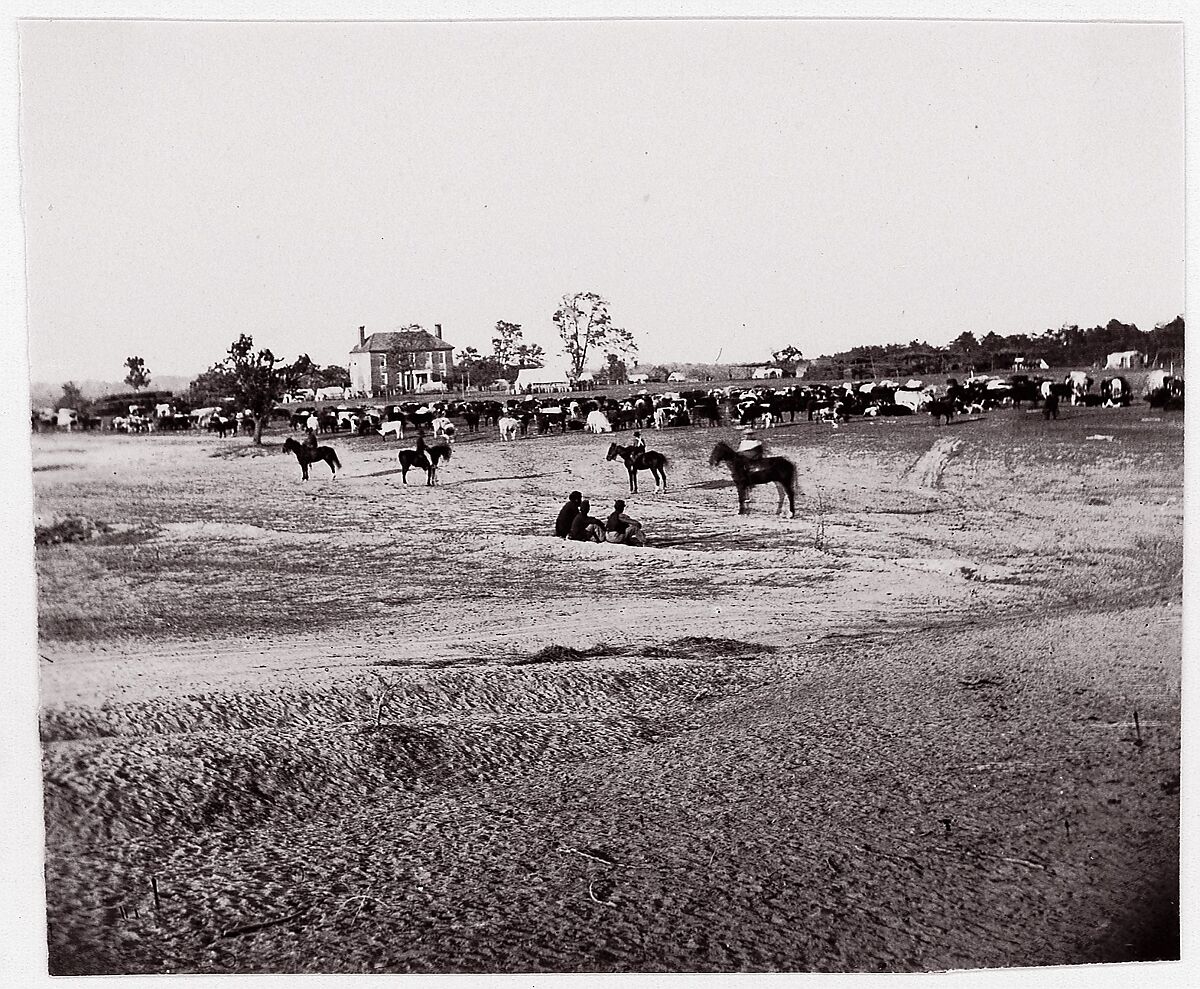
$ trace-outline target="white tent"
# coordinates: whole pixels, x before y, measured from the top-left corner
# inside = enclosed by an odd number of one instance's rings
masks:
[[[570,387],[570,377],[565,367],[546,366],[539,368],[520,368],[514,387],[516,391],[567,391]]]
[[[1115,352],[1107,354],[1106,369],[1127,369],[1140,367],[1142,362],[1141,355],[1138,351],[1127,351],[1123,352]]]

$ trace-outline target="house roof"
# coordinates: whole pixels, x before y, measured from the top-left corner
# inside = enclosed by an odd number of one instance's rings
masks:
[[[376,332],[368,336],[363,344],[354,346],[349,353],[384,353],[396,350],[416,352],[454,350],[452,345],[425,330],[409,331]]]

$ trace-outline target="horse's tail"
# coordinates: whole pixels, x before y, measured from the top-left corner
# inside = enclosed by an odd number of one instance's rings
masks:
[[[332,464],[338,469],[342,469],[342,465],[335,451],[330,447],[330,455]]]

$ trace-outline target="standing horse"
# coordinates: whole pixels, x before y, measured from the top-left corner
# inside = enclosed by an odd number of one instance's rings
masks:
[[[289,437],[283,442],[283,449],[294,453],[302,469],[302,480],[309,480],[309,465],[314,463],[323,461],[329,465],[334,478],[336,478],[337,472],[341,465],[336,453],[331,447],[321,446],[314,448],[303,445],[293,438]]]
[[[776,484],[779,494],[777,514],[782,512],[785,495],[789,504],[790,518],[795,518],[795,465],[785,458],[774,456],[751,460],[740,455],[727,443],[720,441],[714,447],[710,457],[710,467],[723,463],[728,466],[737,489],[739,506],[738,514],[747,514],[747,499],[751,487],[772,482]]]
[[[612,443],[605,459],[610,462],[620,457],[627,468],[631,493],[638,492],[637,477],[638,471],[647,470],[651,472],[656,484],[655,493],[666,490],[667,479],[666,468],[668,462],[666,456],[656,451],[644,451],[632,446],[626,447]]]
[[[415,449],[406,449],[398,451],[398,460],[401,466],[402,482],[407,484],[407,472],[414,467],[418,467],[426,471],[427,481],[427,486],[435,486],[438,463],[440,459],[451,460],[451,447],[438,444],[432,447],[426,447],[422,433],[418,435]]]

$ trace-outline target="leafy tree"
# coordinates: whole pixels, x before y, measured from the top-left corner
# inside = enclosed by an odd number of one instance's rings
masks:
[[[475,347],[467,347],[462,350],[453,372],[452,379],[457,383],[487,387],[500,378],[505,377],[505,367],[493,356],[483,356]]]
[[[607,353],[604,365],[597,376],[600,384],[615,385],[627,384],[628,380],[628,372],[626,363],[615,353]]]
[[[964,331],[949,344],[949,349],[964,356],[969,357],[978,350],[980,345],[974,334],[969,331]]]
[[[496,322],[495,335],[492,339],[493,352],[492,356],[498,364],[505,366],[517,364],[518,350],[522,345],[523,332],[520,324],[501,320]]]
[[[191,382],[188,391],[188,404],[195,408],[218,406],[234,399],[236,385],[232,374],[222,362],[212,366]]]
[[[62,385],[62,393],[56,404],[56,408],[69,408],[84,414],[90,409],[90,404],[84,396],[79,386],[74,381],[68,381]]]
[[[1184,358],[1185,342],[1185,320],[1181,314],[1168,323],[1156,325],[1153,331],[1145,335],[1148,341],[1144,345],[1149,352],[1152,362],[1159,364],[1168,361],[1179,361]]]
[[[563,296],[562,304],[552,316],[564,345],[564,352],[570,361],[572,377],[577,378],[583,373],[589,353],[598,350],[610,351],[632,360],[636,356],[637,348],[631,333],[626,329],[612,325],[607,302],[599,294],[578,292]]]
[[[774,363],[780,366],[784,374],[789,377],[794,377],[799,364],[803,361],[803,353],[792,344],[782,349],[772,353],[772,359]]]
[[[540,345],[522,343],[517,346],[515,354],[516,360],[515,362],[518,368],[539,368],[544,366],[544,350]]]
[[[351,377],[347,368],[337,365],[329,365],[318,372],[318,376],[322,383],[322,387],[348,387],[351,382]]]
[[[128,372],[123,381],[136,392],[149,384],[151,379],[149,371],[145,364],[144,359],[139,356],[132,356],[127,358],[125,362]]]
[[[250,411],[255,420],[254,443],[261,446],[263,431],[269,420],[272,411],[284,392],[292,389],[300,378],[315,371],[315,364],[304,354],[292,364],[285,364],[268,349],[254,350],[252,335],[242,334],[230,347],[223,362],[212,370],[222,369],[230,376],[226,379],[232,386],[232,394],[240,408]]]
[[[385,390],[389,395],[407,391],[409,375],[415,368],[413,353],[403,347],[401,337],[393,336],[385,355]],[[417,332],[424,329],[416,324],[411,324],[399,332]],[[388,387],[389,373],[393,376],[392,385]]]

